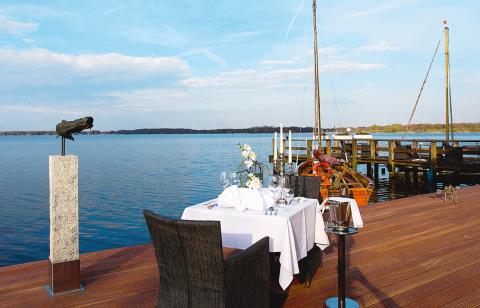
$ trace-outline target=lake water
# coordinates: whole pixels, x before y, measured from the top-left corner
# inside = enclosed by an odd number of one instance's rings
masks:
[[[241,162],[241,158],[237,143],[249,143],[260,161],[266,162],[271,150],[271,134],[226,134],[222,135],[79,135],[74,142],[67,141],[67,154],[75,154],[79,156],[80,253],[149,242],[149,236],[141,210],[146,208],[166,216],[179,218],[185,207],[216,197],[220,193],[219,175],[221,171],[235,171]],[[20,263],[49,258],[49,198],[48,155],[60,153],[60,140],[52,136],[15,136],[0,138],[0,266]],[[374,201],[382,201],[428,191],[436,188],[416,187],[388,181],[388,173],[380,177]],[[478,177],[451,177],[443,180],[454,185],[480,183]],[[409,134],[408,138],[442,138],[443,134]],[[480,139],[480,133],[462,133],[455,137],[461,139]],[[400,136],[393,134],[376,134],[377,138]]]

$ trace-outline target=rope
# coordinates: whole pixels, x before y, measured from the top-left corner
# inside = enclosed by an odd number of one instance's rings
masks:
[[[426,75],[424,79],[418,95],[413,109],[410,115],[409,120],[405,129],[404,136],[403,134],[402,140],[404,139],[407,133],[412,120],[420,99],[424,86],[426,82],[433,63],[438,50],[440,44],[440,40],[439,40],[437,45],[433,56],[428,69]]]

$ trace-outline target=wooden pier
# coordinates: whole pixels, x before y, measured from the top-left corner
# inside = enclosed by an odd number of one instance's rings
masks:
[[[444,202],[441,197],[434,194],[423,195],[370,205],[361,209],[365,227],[358,233],[347,240],[347,296],[357,300],[362,307],[380,306],[389,307],[470,307],[480,306],[480,293],[478,289],[480,278],[480,185],[458,190],[458,203]],[[0,268],[0,307],[152,307],[156,305],[159,280],[154,253],[150,244],[106,250],[81,255],[81,276],[85,291],[49,298],[43,288],[47,283],[47,260]],[[332,237],[332,247],[325,252],[322,267],[316,271],[309,289],[295,280],[289,288],[285,307],[322,307],[326,298],[336,295],[337,278],[336,273],[337,256],[335,246],[335,238]]]
[[[369,176],[377,177],[379,165],[386,166],[391,173],[397,170],[411,172],[437,172],[480,173],[480,140],[454,140],[398,139],[362,139],[340,140],[325,139],[323,143],[323,153],[347,160],[355,169],[361,164],[367,165],[367,172]],[[315,140],[307,139],[292,139],[293,161],[300,163],[308,159],[312,159],[312,152],[315,145]],[[274,158],[270,156],[270,163]]]

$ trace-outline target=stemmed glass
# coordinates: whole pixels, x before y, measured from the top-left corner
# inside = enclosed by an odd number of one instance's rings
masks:
[[[291,204],[294,196],[294,189],[292,185],[291,184],[289,176],[286,176],[282,178],[282,192],[286,202],[286,204]]]
[[[220,177],[220,183],[223,190],[224,190],[231,185],[229,175],[229,173],[225,171],[222,171]]]
[[[230,185],[238,185],[240,184],[240,180],[238,175],[237,172],[231,172],[230,174],[229,172],[229,177]]]
[[[277,199],[277,193],[280,191],[281,187],[280,181],[280,177],[276,175],[271,175],[269,181],[269,188],[273,195],[275,202]]]

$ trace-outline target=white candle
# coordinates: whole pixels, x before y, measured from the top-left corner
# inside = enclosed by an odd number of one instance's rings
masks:
[[[292,151],[291,138],[292,140],[291,130],[289,130],[289,134],[288,139],[289,139],[288,144],[289,150],[288,159],[288,163],[291,164],[292,164]]]
[[[273,151],[274,149],[273,158],[275,162],[277,159],[277,132],[275,132],[274,135],[274,146],[273,146],[274,148]]]
[[[282,122],[281,124],[280,122],[280,154],[283,154],[284,152],[283,134]]]

